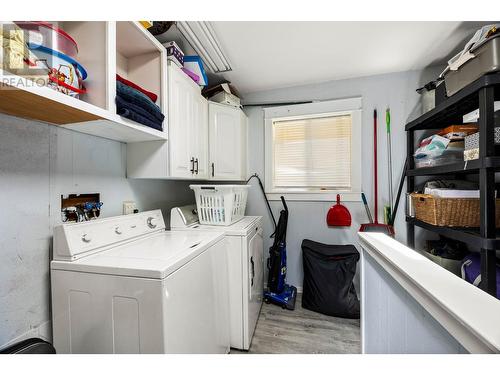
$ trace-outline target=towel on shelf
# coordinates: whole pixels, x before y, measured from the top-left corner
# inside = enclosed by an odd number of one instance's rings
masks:
[[[132,103],[142,108],[153,116],[160,121],[163,121],[164,117],[162,113],[160,108],[147,96],[141,92],[133,88],[126,85],[119,81],[116,81],[116,87],[117,95],[128,102]]]
[[[116,98],[117,114],[152,128],[159,130],[163,130],[162,123],[164,119],[160,120],[156,118],[143,108],[132,103],[123,98],[119,95],[117,95]]]
[[[135,89],[141,92],[150,98],[153,102],[157,102],[158,97],[157,95],[151,92],[146,90],[138,85],[124,78],[117,74],[116,73],[116,78],[117,80],[125,85]]]

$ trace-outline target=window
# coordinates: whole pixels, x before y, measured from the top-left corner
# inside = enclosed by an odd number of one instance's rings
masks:
[[[287,199],[296,200],[332,200],[337,193],[347,194],[350,200],[359,200],[361,168],[360,156],[361,106],[361,98],[270,108],[265,110],[266,118],[266,191],[270,199],[276,199],[285,194]]]

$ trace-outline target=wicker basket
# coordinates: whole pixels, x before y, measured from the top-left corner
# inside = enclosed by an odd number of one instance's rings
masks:
[[[480,227],[480,199],[476,198],[440,198],[432,195],[411,193],[412,202],[415,210],[415,215],[416,219],[436,226],[459,227]],[[496,227],[500,227],[500,199],[496,199]]]

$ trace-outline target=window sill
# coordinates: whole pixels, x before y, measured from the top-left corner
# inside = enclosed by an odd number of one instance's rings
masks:
[[[340,194],[342,202],[357,202],[361,201],[361,192],[346,192],[341,191],[335,192],[331,191],[321,192],[278,192],[266,192],[267,199],[270,201],[279,201],[281,196],[285,196],[284,197],[286,201],[301,201],[324,202],[324,201],[331,202],[335,202],[337,194]]]

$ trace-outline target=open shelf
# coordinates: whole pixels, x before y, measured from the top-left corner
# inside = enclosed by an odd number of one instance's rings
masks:
[[[494,250],[500,247],[500,230],[497,229],[497,234],[495,239],[482,238],[479,231],[479,228],[466,228],[446,227],[436,226],[416,219],[412,217],[406,216],[406,221],[409,223],[452,239],[461,241],[473,247]]]
[[[156,103],[162,110],[165,115],[166,112],[166,68],[165,64],[166,58],[166,50],[153,36],[148,34],[139,23],[130,21],[122,21],[116,23],[116,72],[121,76],[137,84],[145,89],[158,95],[158,99]]]
[[[415,191],[416,176],[468,174],[473,173],[480,174],[479,182],[480,200],[479,214],[481,218],[479,228],[442,227],[429,224],[411,217],[406,217],[407,225],[408,243],[410,247],[415,247],[415,226],[420,227],[449,238],[463,242],[481,251],[481,273],[482,277],[481,288],[495,297],[497,293],[496,249],[500,249],[500,230],[496,228],[495,195],[495,172],[500,170],[500,159],[498,155],[499,147],[495,145],[492,131],[495,126],[494,111],[494,102],[500,99],[500,71],[484,75],[468,85],[438,105],[433,109],[410,122],[404,127],[407,132],[407,157],[412,166],[416,132],[422,130],[439,129],[463,123],[463,115],[479,108],[480,113],[478,130],[481,142],[481,153],[479,159],[471,161],[462,161],[446,165],[422,168],[413,168],[406,171],[407,192],[411,193]]]
[[[109,114],[106,118],[99,120],[65,125],[63,127],[76,131],[122,142],[126,143],[130,143],[150,141],[164,141],[168,138],[164,132],[143,125],[114,114]]]
[[[129,121],[107,110],[81,100],[69,96],[44,86],[38,86],[31,81],[22,77],[0,71],[0,80],[3,84],[0,88],[0,112],[14,116],[61,126],[77,131],[127,143],[158,140],[165,140],[166,136],[163,132]]]
[[[478,108],[479,103],[477,95],[472,95],[478,92],[482,88],[500,84],[500,73],[493,73],[483,76],[438,105],[433,109],[427,112],[416,119],[408,123],[405,127],[406,131],[412,130],[439,129],[447,126],[451,124],[463,124],[463,115]],[[500,94],[496,93],[495,100],[500,100]]]
[[[495,156],[493,157],[485,157],[482,162],[480,159],[460,162],[456,163],[432,167],[415,168],[407,171],[407,176],[426,176],[433,175],[456,174],[465,174],[478,173],[479,169],[484,168],[492,168],[496,170],[500,170],[500,157]]]
[[[88,74],[87,79],[83,82],[87,92],[80,96],[80,100],[104,109],[109,109],[109,91],[107,75],[107,49],[108,23],[103,21],[66,21],[55,23],[55,24],[70,35],[76,42],[78,46],[78,56],[76,59],[86,70]]]
[[[137,22],[108,22],[67,21],[51,23],[67,32],[78,44],[78,55],[76,59],[88,71],[88,78],[83,82],[88,92],[76,99],[45,86],[41,86],[24,77],[9,73],[0,69],[0,113],[61,126],[76,131],[127,143],[163,140],[167,139],[166,132],[159,131],[121,117],[116,114],[115,98],[116,92],[116,72],[115,61],[126,59],[125,68],[121,73],[159,95],[158,105],[166,112],[166,98],[164,94],[166,78],[166,58],[163,46]],[[12,22],[1,22],[7,25]],[[115,48],[117,41],[119,48]]]

